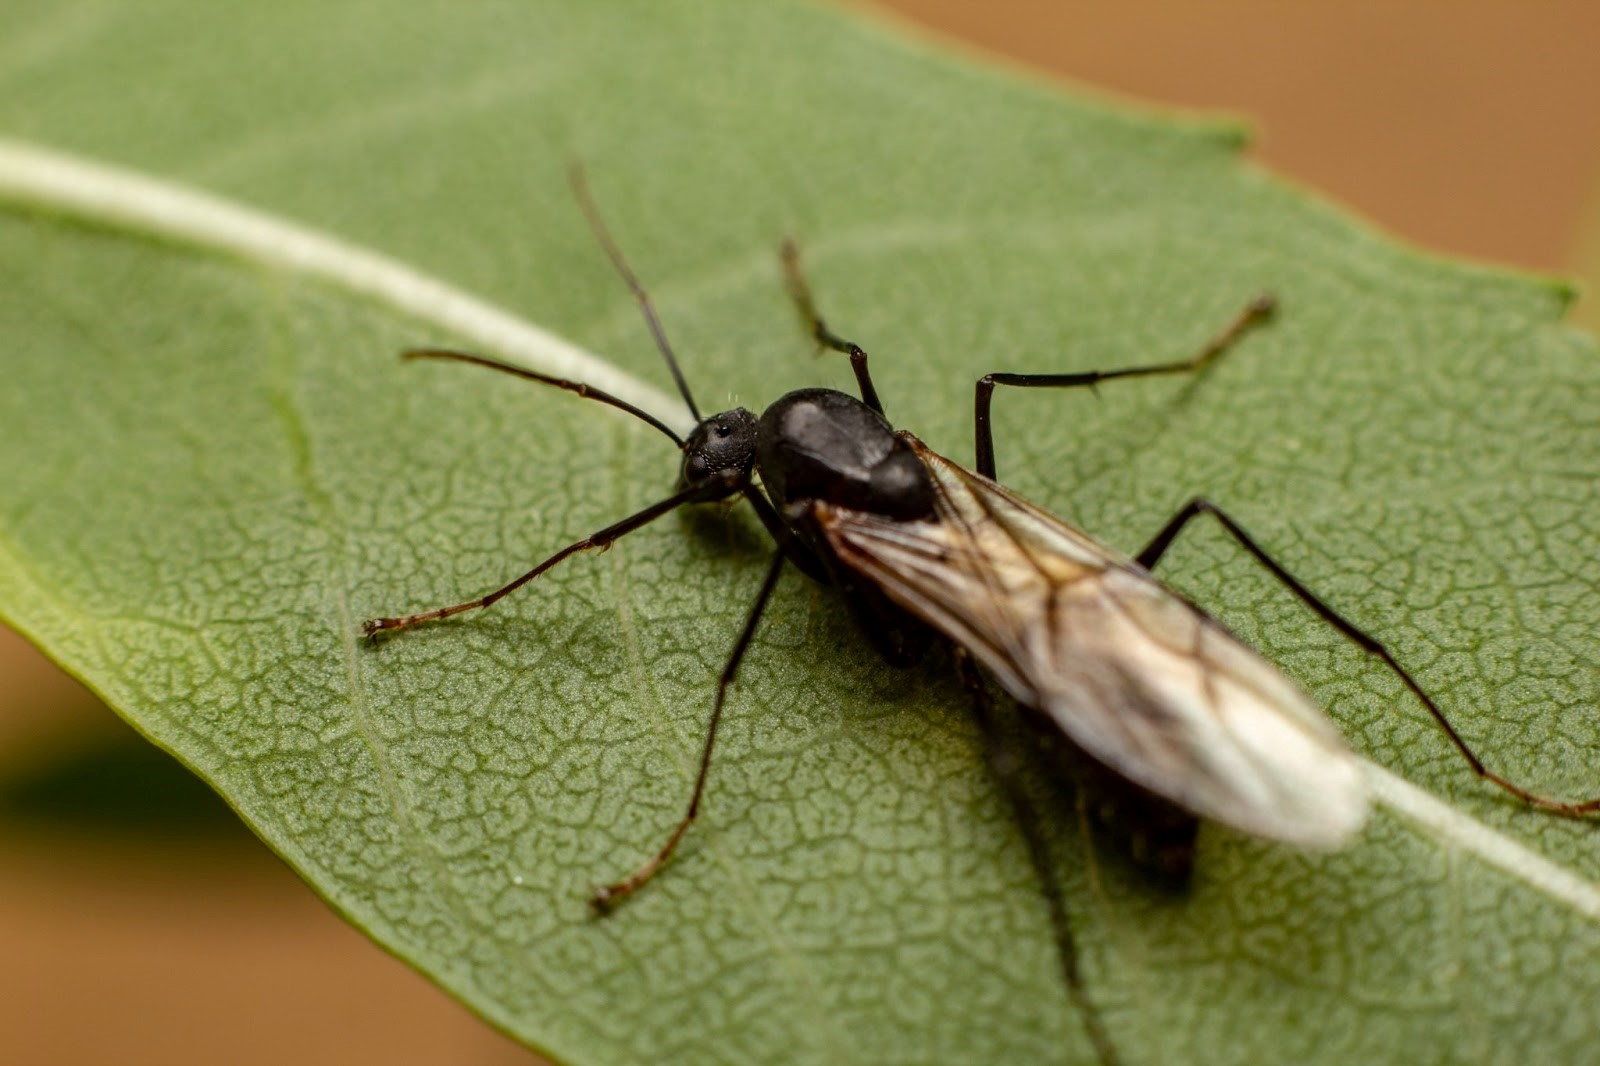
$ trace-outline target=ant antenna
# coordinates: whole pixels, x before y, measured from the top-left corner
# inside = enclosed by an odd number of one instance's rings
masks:
[[[605,224],[593,200],[581,161],[573,160],[569,167],[569,182],[591,229],[617,271],[632,292],[639,305],[658,348],[663,356],[696,424],[704,420],[692,396],[646,290],[628,265]]]
[[[418,348],[404,351],[401,358],[409,360],[428,359],[455,361],[484,367],[572,392],[580,396],[612,406],[628,413],[662,432],[682,451],[686,442],[673,430],[663,422],[637,406],[590,385],[546,375],[518,366],[467,352],[438,348]]]

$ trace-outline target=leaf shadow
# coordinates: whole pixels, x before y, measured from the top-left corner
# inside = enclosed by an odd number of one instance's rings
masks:
[[[254,841],[230,807],[198,777],[171,756],[124,726],[111,735],[51,745],[48,749],[9,762],[0,773],[0,818],[15,824],[87,834],[106,834],[169,838],[209,844]]]

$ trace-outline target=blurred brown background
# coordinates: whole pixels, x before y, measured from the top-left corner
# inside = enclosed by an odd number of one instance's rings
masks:
[[[533,1060],[332,916],[304,886],[206,797],[15,635],[0,628],[0,945],[0,1050],[13,1063],[416,1063],[507,1064]],[[1041,70],[1149,101],[1250,115],[1261,129],[1254,155],[1293,180],[1317,188],[1414,244],[1548,272],[1577,270],[1581,231],[1600,232],[1600,5],[1590,0],[1343,0],[1321,4],[1258,0],[987,0],[885,0],[891,16]],[[84,1003],[94,1004],[95,1025],[82,1025]],[[1600,266],[1600,238],[1590,253]]]

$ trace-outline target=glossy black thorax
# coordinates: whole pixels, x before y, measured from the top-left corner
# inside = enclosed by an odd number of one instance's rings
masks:
[[[772,505],[756,508],[788,559],[808,576],[839,588],[872,644],[889,663],[907,666],[920,659],[934,637],[928,626],[893,603],[880,588],[839,560],[817,524],[814,505],[822,503],[902,521],[936,521],[934,484],[922,461],[882,415],[853,396],[831,389],[807,388],[788,393],[769,406],[758,419],[741,407],[704,418],[685,443],[679,490],[695,490],[695,499],[709,501],[748,491],[757,473]]]
[[[882,590],[838,559],[815,522],[813,504],[819,501],[900,521],[935,521],[935,490],[926,467],[882,415],[847,393],[811,387],[789,393],[770,405],[759,419],[755,464],[770,500],[800,547],[795,563],[812,576],[837,586],[870,643],[893,666],[910,666],[922,658],[934,638],[930,627],[892,602]]]
[[[899,520],[933,519],[934,489],[926,468],[883,416],[850,395],[830,389],[810,388],[790,392],[768,407],[758,422],[756,466],[771,500],[780,513],[790,518],[809,501],[818,500]]]

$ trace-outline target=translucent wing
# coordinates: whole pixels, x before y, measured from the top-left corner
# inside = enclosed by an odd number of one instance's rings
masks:
[[[932,452],[905,433],[934,478],[940,522],[899,522],[818,502],[813,510],[823,535],[844,563],[882,588],[891,598],[968,649],[1015,699],[1050,716],[1075,744],[1120,774],[1196,813],[1257,835],[1310,846],[1335,846],[1360,828],[1368,808],[1364,774],[1336,730],[1308,697],[1273,666],[1129,559],[987,479]]]

